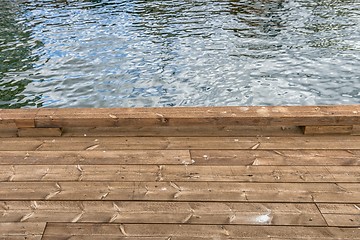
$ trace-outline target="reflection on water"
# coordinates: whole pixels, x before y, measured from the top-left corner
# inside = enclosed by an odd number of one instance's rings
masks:
[[[21,9],[11,1],[1,1],[0,20],[0,108],[18,108],[24,106],[34,106],[34,102],[29,102],[22,93],[31,81],[29,76],[21,74],[32,68],[32,64],[38,60],[38,57],[32,53],[41,43],[41,42],[31,39],[31,28],[27,27],[26,19],[22,16]],[[38,94],[33,99],[39,99],[40,94]],[[37,105],[41,106],[41,102]]]
[[[279,105],[342,104],[360,104],[360,5],[357,0],[319,0],[315,1],[299,0],[194,0],[190,1],[182,0],[96,0],[89,1],[55,0],[0,0],[1,29],[0,34],[0,107],[42,106],[47,107],[117,107],[172,106]]]

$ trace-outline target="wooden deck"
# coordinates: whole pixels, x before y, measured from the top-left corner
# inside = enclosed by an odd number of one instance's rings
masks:
[[[0,110],[0,239],[40,239],[47,240],[78,239],[175,240],[270,239],[274,240],[287,239],[360,239],[360,105],[350,106],[302,107],[245,107],[197,108],[98,109],[66,109]]]

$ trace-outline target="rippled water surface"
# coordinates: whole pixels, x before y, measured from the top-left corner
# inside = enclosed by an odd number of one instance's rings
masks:
[[[0,108],[37,107],[120,107],[185,106],[273,105],[352,104],[360,104],[360,1],[356,0],[158,0],[81,0],[0,0]]]

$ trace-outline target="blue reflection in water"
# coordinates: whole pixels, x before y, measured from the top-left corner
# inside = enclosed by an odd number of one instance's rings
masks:
[[[190,1],[180,0],[84,1],[57,0],[23,1],[1,0],[0,14],[2,21],[0,35],[0,107],[129,107],[172,106],[278,105],[347,104],[360,104],[360,4],[355,0],[338,1],[324,0],[311,1],[301,0],[286,1],[282,0],[224,0],[212,1],[196,0]]]

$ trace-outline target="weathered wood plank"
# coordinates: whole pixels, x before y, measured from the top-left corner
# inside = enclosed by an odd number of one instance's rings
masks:
[[[25,222],[15,222],[17,223],[11,222],[0,222],[0,238],[4,238],[9,239],[7,238],[15,237],[20,239],[20,237],[35,237],[35,240],[40,234],[40,236],[44,233],[46,223],[44,222],[29,223]]]
[[[329,226],[351,227],[360,227],[360,213],[356,214],[323,214],[324,217],[326,221]]]
[[[4,165],[8,164],[13,165],[76,165],[80,164],[83,165],[92,165],[90,164],[103,165],[160,165],[164,164],[171,165],[175,165],[192,164],[189,151],[187,150],[130,150],[108,151],[99,151],[93,150],[91,151],[15,151],[0,151],[0,165]]]
[[[13,122],[5,121],[1,121],[0,119],[0,138],[7,137],[16,137],[17,135],[17,127],[15,123]]]
[[[105,237],[109,236],[128,237],[146,237],[150,236],[159,237],[167,237],[171,239],[174,237],[186,237],[191,240],[194,237],[206,237],[209,239],[215,238],[226,239],[249,239],[258,238],[262,239],[283,238],[288,239],[294,236],[300,236],[304,239],[360,239],[360,229],[356,228],[306,227],[284,227],[262,226],[210,225],[201,225],[149,224],[105,224],[99,225],[91,224],[49,223],[44,235],[45,237],[56,236],[70,236],[93,235],[91,236],[101,235]]]
[[[344,126],[320,126],[312,125],[310,126],[305,126],[304,129],[304,134],[307,135],[312,135],[331,134],[351,134],[353,130],[353,126],[352,125]]]
[[[190,150],[191,157],[194,161],[194,165],[234,166],[249,165],[254,165],[258,166],[265,165],[270,165],[274,166],[283,165],[306,166],[322,165],[327,166],[343,166],[360,165],[360,151],[356,150],[277,150],[259,150],[255,151],[251,150]]]
[[[89,125],[94,126],[111,126],[134,125],[142,126],[151,125],[169,126],[190,125],[201,125],[205,124],[216,125],[228,124],[239,125],[261,125],[265,126],[274,125],[298,125],[301,121],[302,125],[308,125],[309,121],[316,122],[320,125],[344,125],[350,121],[352,125],[360,121],[359,116],[360,108],[357,104],[352,106],[343,106],[340,108],[336,106],[312,107],[222,107],[200,108],[176,108],[120,109],[99,109],[95,111],[92,109],[74,109],[70,111],[62,109],[41,109],[36,118],[36,122],[37,126],[47,126],[51,125],[70,126],[85,126]],[[93,122],[86,120],[90,115]]]
[[[111,240],[115,239],[120,240],[207,240],[211,239],[222,240],[236,240],[240,239],[245,240],[243,239],[250,240],[248,239],[255,240],[262,240],[266,239],[275,240],[286,240],[290,239],[292,240],[296,240],[313,239],[311,238],[304,238],[300,236],[291,236],[291,238],[287,237],[288,238],[282,237],[261,238],[255,237],[250,237],[224,236],[216,236],[216,238],[209,238],[208,236],[204,237],[188,237],[190,236],[184,237],[179,236],[147,237],[140,237],[138,236],[134,237],[114,235],[110,235],[112,236],[106,236],[106,239],[110,239]],[[105,239],[102,236],[98,235],[77,235],[75,236],[71,236],[71,240],[101,240]],[[46,240],[50,239],[53,240],[66,240],[70,239],[65,237],[59,236],[54,236],[52,235],[48,237],[47,236],[42,239]],[[327,240],[333,240],[338,238],[330,237],[324,237],[326,236],[319,238],[316,239]],[[349,239],[350,240],[349,238],[345,238],[345,239]]]
[[[32,151],[37,150],[48,151],[69,150],[75,151],[84,150],[114,150],[139,149],[143,150],[158,149],[229,149],[233,150],[237,149],[268,150],[279,150],[283,149],[288,150],[299,149],[328,150],[326,149],[341,150],[345,149],[352,150],[360,150],[360,137],[356,136],[338,136],[316,137],[312,137],[241,137],[237,138],[231,137],[101,137],[95,138],[89,137],[63,138],[65,137],[43,138],[0,138],[0,151]]]
[[[200,199],[203,201],[248,202],[278,202],[301,203],[313,202],[332,203],[352,203],[360,202],[360,183],[269,183],[246,183],[224,182],[53,182],[0,182],[0,200],[107,200],[118,201],[122,200],[147,201],[197,201]]]
[[[353,128],[352,135],[360,135],[360,125],[354,125]]]
[[[16,124],[17,127],[35,127],[35,119],[39,109],[0,109],[0,124],[5,122],[6,123],[12,123]]]
[[[0,235],[0,240],[40,240],[44,237],[41,235],[35,235],[27,236],[29,235],[23,236],[13,236],[15,235],[8,236],[10,235],[3,237]]]
[[[7,120],[35,120],[36,127],[80,127],[109,126],[109,127],[126,125],[131,126],[142,126],[151,125],[168,126],[191,125],[241,125],[272,126],[295,125],[302,126],[311,125],[315,122],[319,125],[359,125],[360,121],[360,105],[350,105],[348,106],[310,106],[288,107],[197,107],[175,108],[128,108],[106,109],[33,109],[8,110],[2,109],[0,112],[0,119]],[[28,124],[20,124],[19,127],[26,127],[31,126]]]
[[[266,182],[282,182],[286,183],[297,182],[351,183],[360,183],[360,166],[313,166],[309,168],[306,166],[218,166],[214,167],[210,166],[194,166],[186,164],[180,165],[37,165],[35,169],[33,165],[0,165],[0,181],[4,182],[9,181],[17,182],[34,181],[46,182],[67,181],[81,181],[86,182],[93,181],[97,182],[101,181],[108,182],[127,182],[131,181],[154,182],[162,181],[171,182]]]
[[[222,136],[226,137],[231,136],[237,137],[252,136],[300,136],[304,134],[299,127],[288,126],[290,127],[266,126],[249,126],[235,125],[213,126],[200,125],[198,126],[188,126],[143,126],[103,127],[89,127],[63,128],[63,136],[68,137],[90,136],[94,137],[101,136],[167,136],[182,136],[186,137],[193,136]]]
[[[17,136],[22,137],[59,137],[62,135],[62,131],[61,128],[19,128],[17,132]]]
[[[317,205],[322,214],[360,214],[360,203],[354,204],[334,204],[322,203],[318,203]]]
[[[329,204],[319,203],[318,206],[326,221],[329,226],[347,226],[360,227],[360,204]]]
[[[62,201],[7,201],[0,203],[0,212],[3,216],[0,220],[0,222],[17,222],[21,221],[32,222],[82,222],[105,223],[171,223],[204,224],[261,225],[289,225],[326,226],[326,224],[317,208],[315,204],[264,203],[220,203],[198,202],[146,202],[92,201],[78,202],[70,201],[66,202]]]
[[[84,165],[114,165],[118,164],[129,165],[145,165],[149,164],[162,165],[181,165],[185,164],[213,166],[243,166],[252,165],[256,166],[267,165],[279,166],[277,165],[312,166],[316,165],[321,166],[356,166],[360,165],[360,150],[256,150],[191,150],[191,157],[188,150],[132,150],[98,151],[95,149],[91,151],[0,151],[0,165],[15,164],[24,165],[28,164],[41,165],[75,165],[79,164]]]

